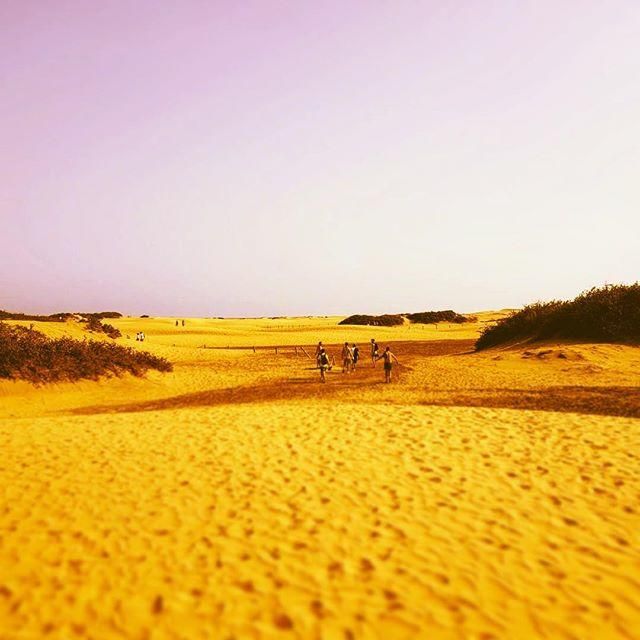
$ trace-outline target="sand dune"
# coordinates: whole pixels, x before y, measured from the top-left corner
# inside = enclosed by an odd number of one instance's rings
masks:
[[[169,319],[113,321],[120,329],[145,330],[150,339],[143,346],[176,362],[173,374],[34,388],[18,383],[0,383],[0,481],[4,492],[0,510],[0,637],[5,638],[493,638],[635,638],[640,628],[639,393],[640,349],[620,346],[548,344],[474,354],[468,349],[476,327],[372,329],[335,327],[335,318],[249,321],[188,320],[184,330]],[[296,351],[214,349],[202,347],[312,344],[322,338],[336,352],[342,339],[364,343],[373,335],[390,342],[401,361],[395,385],[381,384],[382,372],[365,361],[355,374],[330,373],[328,385],[319,385],[311,361]]]

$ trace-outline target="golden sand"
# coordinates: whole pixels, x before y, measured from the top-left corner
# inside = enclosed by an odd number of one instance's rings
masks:
[[[171,319],[125,319],[109,321],[131,336],[141,329],[149,336],[143,345],[125,337],[117,341],[167,357],[175,363],[174,373],[34,388],[24,383],[0,382],[0,639],[44,638],[477,638],[640,638],[640,392],[640,348],[606,345],[540,345],[474,354],[469,349],[481,325],[496,315],[482,314],[473,326],[370,328],[337,327],[337,319],[189,320],[183,329]],[[321,338],[338,359],[340,342],[359,342],[363,357],[358,372],[343,376],[336,366],[322,386],[312,363],[295,345],[311,346]],[[383,347],[388,340],[401,362],[393,385],[382,385],[382,369],[370,366],[367,343],[374,335]],[[36,328],[53,334],[85,335],[80,324],[42,324]]]

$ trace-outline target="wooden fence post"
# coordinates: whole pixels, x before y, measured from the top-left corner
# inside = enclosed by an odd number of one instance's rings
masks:
[[[304,347],[301,346],[300,348],[305,355],[310,359],[311,359],[311,355],[310,357],[309,355],[304,348]]]

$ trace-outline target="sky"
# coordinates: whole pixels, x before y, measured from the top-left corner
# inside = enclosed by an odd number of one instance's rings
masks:
[[[570,298],[592,286],[640,279],[640,4],[635,0],[444,1],[168,1],[0,0],[0,308],[33,313],[108,309],[130,314],[190,316],[258,316],[404,312],[453,308],[461,312],[518,307],[537,300]]]

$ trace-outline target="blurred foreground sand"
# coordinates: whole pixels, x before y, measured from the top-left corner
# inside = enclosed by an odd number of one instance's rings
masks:
[[[0,382],[0,638],[483,638],[640,638],[640,348],[608,345],[541,345],[475,354],[469,350],[482,322],[495,316],[480,313],[478,325],[372,328],[337,327],[338,319],[188,320],[184,329],[171,319],[109,320],[129,336],[142,329],[149,339],[142,345],[123,336],[118,342],[166,356],[176,364],[172,374],[56,385],[38,389],[22,383]],[[363,357],[360,370],[345,377],[335,368],[324,386],[301,350],[211,348],[314,344],[321,338],[338,358],[340,342],[359,342]],[[369,337],[390,344],[402,363],[395,385],[382,385],[382,367],[373,369],[367,358]],[[81,326],[39,324],[46,333],[84,336]]]

